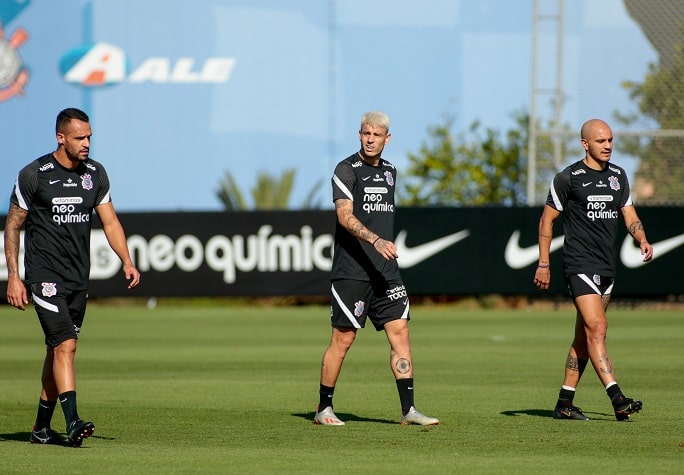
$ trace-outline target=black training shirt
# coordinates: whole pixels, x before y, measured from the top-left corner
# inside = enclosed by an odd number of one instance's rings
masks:
[[[354,154],[342,161],[336,166],[332,180],[333,200],[342,199],[350,199],[353,203],[353,214],[370,230],[385,240],[393,240],[394,228],[395,204],[394,199],[396,179],[396,170],[390,162],[381,159],[378,166],[372,166],[362,160],[358,154]],[[347,279],[365,281],[378,278],[387,280],[400,277],[397,260],[387,260],[375,250],[373,246],[350,234],[338,221],[336,227],[332,274],[332,279]]]
[[[109,191],[109,181],[105,170],[101,164],[91,159],[81,162],[75,170],[65,169],[51,153],[39,158],[20,170],[11,197],[11,202],[28,212],[25,227],[24,247],[25,251],[25,279],[28,283],[49,282],[59,282],[73,289],[87,289],[90,269],[90,242],[91,218],[94,207],[111,201]]]
[[[581,160],[569,166],[554,177],[547,198],[546,204],[563,213],[564,233],[564,275],[595,274],[608,277],[615,277],[617,252],[616,245],[618,226],[622,208],[633,204],[630,195],[630,189],[626,173],[621,167],[610,164],[603,170],[595,170],[588,167]]]

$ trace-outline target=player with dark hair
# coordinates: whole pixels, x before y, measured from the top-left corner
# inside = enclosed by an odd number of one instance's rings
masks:
[[[389,118],[385,113],[374,111],[363,115],[359,132],[361,150],[337,164],[332,180],[333,196],[337,215],[331,284],[332,300],[331,310],[332,336],[322,358],[318,408],[313,423],[325,425],[345,425],[333,412],[333,393],[344,359],[356,336],[357,330],[364,327],[368,317],[377,331],[384,330],[390,345],[390,363],[400,397],[403,424],[437,425],[439,420],[422,414],[415,409],[413,391],[413,366],[409,338],[409,299],[398,269],[396,248],[393,241],[394,227],[396,168],[381,157],[384,146],[390,141]]]
[[[130,257],[124,232],[111,202],[109,181],[104,166],[89,157],[90,142],[92,134],[88,116],[81,110],[70,108],[59,112],[56,122],[57,150],[35,160],[20,170],[11,196],[4,236],[4,242],[8,273],[7,301],[22,311],[29,302],[28,291],[45,336],[46,352],[41,376],[42,388],[36,419],[29,442],[45,444],[63,444],[63,438],[51,428],[51,421],[58,397],[66,420],[67,443],[76,448],[94,432],[94,423],[81,420],[77,411],[74,361],[78,338],[85,315],[90,269],[90,248],[91,218],[94,209],[100,219],[107,240],[122,262],[124,275],[131,289],[139,284],[140,276]],[[20,230],[25,225],[24,245],[25,285],[19,273]]]
[[[539,224],[539,261],[534,280],[539,289],[548,290],[550,282],[550,248],[554,223],[563,211],[564,234],[563,265],[566,281],[576,309],[575,335],[566,360],[564,379],[554,411],[554,419],[588,420],[573,402],[576,389],[588,362],[591,362],[612,403],[617,420],[624,421],[632,414],[641,410],[642,402],[624,396],[616,380],[606,344],[607,324],[606,312],[616,274],[616,244],[619,216],[623,218],[629,233],[639,245],[645,262],[652,259],[654,249],[647,240],[643,226],[635,210],[630,194],[628,179],[624,169],[610,163],[613,145],[613,136],[610,127],[603,120],[593,119],[584,123],[581,130],[581,144],[585,151],[584,159],[572,164],[554,177]]]

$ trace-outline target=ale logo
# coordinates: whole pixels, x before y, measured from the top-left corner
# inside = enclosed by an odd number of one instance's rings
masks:
[[[228,57],[211,57],[206,59],[203,64],[197,66],[194,58],[183,57],[173,61],[167,57],[153,57],[148,59],[132,70],[125,52],[117,46],[106,43],[80,45],[66,52],[60,62],[60,72],[66,82],[83,87],[101,87],[124,83],[223,83],[228,81],[236,61]]]

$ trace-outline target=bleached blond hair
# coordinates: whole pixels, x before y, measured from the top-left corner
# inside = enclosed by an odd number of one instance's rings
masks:
[[[361,118],[361,129],[364,124],[368,124],[374,127],[381,126],[385,127],[386,131],[389,133],[390,120],[389,116],[385,113],[381,111],[371,111],[363,114]]]

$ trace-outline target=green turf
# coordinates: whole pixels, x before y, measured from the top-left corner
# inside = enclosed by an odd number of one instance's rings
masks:
[[[554,421],[550,412],[557,396],[574,319],[572,311],[471,310],[454,307],[413,307],[411,328],[418,409],[442,419],[438,427],[400,426],[398,396],[389,368],[386,338],[370,328],[361,331],[345,363],[335,396],[335,412],[348,423],[345,427],[322,427],[311,424],[318,397],[319,363],[330,333],[328,309],[321,307],[261,307],[161,305],[151,311],[143,306],[90,306],[76,358],[80,415],[96,423],[96,433],[79,449],[27,444],[39,394],[39,374],[42,361],[42,335],[32,308],[23,313],[6,306],[0,309],[0,473],[382,473],[588,473],[681,473],[684,466],[684,415],[678,409],[684,393],[684,315],[678,311],[620,310],[610,311],[609,348],[618,380],[627,395],[644,400],[644,411],[623,424],[615,421],[608,398],[595,375],[588,369],[575,401],[592,421]],[[53,428],[64,431],[62,412],[57,407]]]

